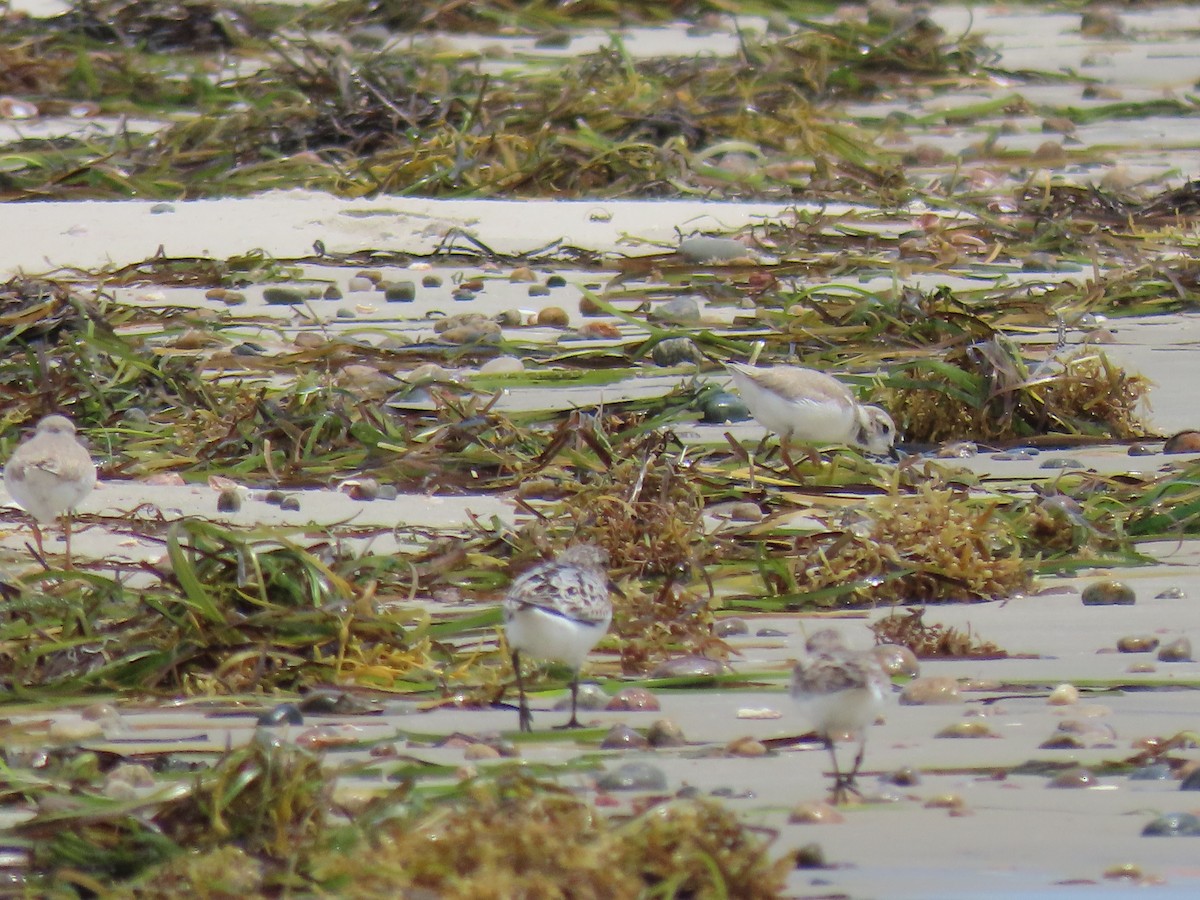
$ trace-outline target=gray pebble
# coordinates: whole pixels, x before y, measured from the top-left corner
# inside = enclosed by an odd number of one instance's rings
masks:
[[[604,773],[598,778],[596,784],[598,789],[609,791],[663,791],[667,789],[667,778],[664,772],[657,766],[642,762],[628,762]]]

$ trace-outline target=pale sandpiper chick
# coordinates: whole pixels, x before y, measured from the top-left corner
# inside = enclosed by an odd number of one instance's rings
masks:
[[[608,587],[607,554],[600,546],[581,544],[566,549],[554,561],[541,564],[522,575],[510,587],[503,604],[504,627],[519,691],[519,726],[521,731],[532,731],[532,717],[528,706],[520,665],[521,654],[560,662],[572,668],[574,673],[571,683],[571,718],[562,728],[581,728],[577,718],[579,671],[586,656],[607,632],[613,613]]]
[[[40,524],[53,523],[61,515],[66,515],[64,524],[66,567],[71,568],[71,517],[74,510],[91,493],[96,481],[96,468],[86,448],[78,441],[74,424],[63,415],[50,415],[40,420],[32,437],[19,445],[4,467],[4,481],[10,496],[34,517],[33,529],[39,555],[44,555]]]
[[[811,369],[786,365],[756,367],[735,363],[725,363],[734,383],[754,418],[767,429],[778,434],[785,446],[791,441],[852,445],[878,455],[889,454],[895,439],[895,425],[888,413],[878,407],[862,405],[845,385],[828,375]]]
[[[837,630],[823,629],[811,635],[806,644],[808,656],[794,666],[790,695],[800,704],[814,730],[821,738],[830,754],[835,778],[832,799],[835,804],[843,802],[850,791],[856,792],[855,779],[863,761],[867,730],[883,709],[890,683],[876,656],[868,651],[853,651],[846,648]],[[859,738],[859,749],[850,772],[842,773],[837,762],[835,742],[847,736]]]

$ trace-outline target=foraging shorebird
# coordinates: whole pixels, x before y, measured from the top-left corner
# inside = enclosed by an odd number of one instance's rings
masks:
[[[791,686],[791,695],[801,706],[808,720],[829,751],[834,771],[833,803],[838,804],[844,801],[848,792],[856,793],[855,780],[864,756],[867,730],[883,709],[890,682],[876,656],[868,651],[853,651],[846,648],[839,633],[833,629],[823,629],[814,633],[806,642],[807,658],[795,664]],[[859,738],[859,749],[852,768],[844,774],[839,768],[834,742],[847,736]]]
[[[574,669],[571,684],[571,718],[562,728],[581,728],[577,718],[579,671],[586,656],[608,630],[613,610],[608,588],[606,551],[592,544],[580,544],[564,550],[554,561],[544,563],[525,573],[512,584],[503,602],[504,627],[519,691],[519,727],[521,731],[532,731],[532,716],[528,706],[520,665],[521,654],[557,661]]]
[[[96,468],[86,448],[78,441],[74,424],[63,415],[50,415],[40,420],[33,436],[19,445],[4,467],[4,483],[11,497],[33,517],[34,535],[39,555],[43,554],[41,524],[51,523],[65,515],[64,525],[66,566],[71,567],[71,519],[73,511],[90,493],[96,483]]]
[[[727,367],[739,392],[756,420],[767,429],[778,434],[785,446],[791,441],[849,444],[878,455],[889,454],[895,439],[895,426],[890,416],[879,407],[862,405],[845,385],[828,375],[811,369],[785,365],[757,367],[727,362]]]

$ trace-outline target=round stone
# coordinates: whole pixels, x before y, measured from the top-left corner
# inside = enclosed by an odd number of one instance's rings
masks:
[[[693,363],[699,360],[700,356],[698,349],[692,340],[686,337],[676,337],[663,340],[654,345],[651,351],[651,358],[655,364],[661,367],[669,367],[686,363]]]
[[[729,670],[727,665],[720,661],[698,656],[689,655],[672,658],[664,661],[657,666],[651,674],[650,678],[677,678],[714,677],[724,674]]]
[[[738,395],[724,391],[717,391],[707,397],[702,408],[702,421],[708,424],[721,424],[745,421],[750,418],[749,409],[743,400]]]
[[[1099,781],[1094,774],[1084,767],[1074,767],[1058,773],[1048,781],[1047,787],[1059,789],[1069,789],[1090,788],[1098,786]]]
[[[1192,660],[1192,647],[1190,641],[1187,637],[1180,637],[1162,646],[1159,650],[1157,655],[1158,661],[1169,662],[1187,662]]]
[[[961,702],[959,685],[956,679],[946,676],[926,676],[917,678],[907,684],[902,690],[899,701],[903,705],[947,705]]]
[[[1172,812],[1163,814],[1150,822],[1143,828],[1142,836],[1200,836],[1200,818],[1193,814]]]
[[[1082,591],[1082,601],[1085,606],[1100,605],[1131,605],[1135,603],[1136,596],[1132,588],[1122,582],[1111,580],[1093,582]]]
[[[1129,635],[1117,640],[1117,650],[1122,653],[1144,653],[1151,652],[1159,646],[1159,639],[1151,635]]]
[[[920,673],[920,664],[914,652],[907,646],[889,643],[874,646],[871,651],[886,674],[890,677],[900,676],[910,678],[917,678]]]
[[[1047,696],[1047,705],[1058,706],[1063,706],[1072,705],[1078,702],[1080,694],[1078,688],[1071,684],[1067,683],[1058,686]]]
[[[617,724],[612,727],[602,740],[600,745],[602,749],[616,749],[620,750],[637,749],[647,749],[650,745],[648,739],[632,728],[623,724]]]
[[[644,762],[628,762],[604,773],[598,778],[596,784],[598,789],[609,791],[664,791],[668,788],[666,774],[658,767]]]
[[[265,712],[258,717],[257,724],[264,727],[276,727],[284,725],[301,725],[305,722],[301,711],[294,703],[280,703],[270,710]]]
[[[718,637],[723,638],[734,636],[745,635],[749,634],[749,628],[745,620],[739,617],[720,618],[713,626],[713,634]]]
[[[640,687],[628,687],[622,689],[610,699],[608,699],[604,708],[610,711],[659,711],[661,707],[657,699],[650,691]]]
[[[684,746],[687,742],[681,729],[673,720],[664,718],[654,721],[647,732],[647,739],[652,747],[669,747]]]
[[[567,312],[560,307],[554,306],[544,307],[537,315],[536,321],[539,326],[546,327],[566,327],[569,323],[569,316]]]

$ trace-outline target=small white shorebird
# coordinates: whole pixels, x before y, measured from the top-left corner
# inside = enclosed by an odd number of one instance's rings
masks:
[[[532,716],[528,706],[520,665],[521,653],[560,662],[575,670],[571,685],[571,718],[562,728],[581,728],[577,718],[577,704],[579,671],[586,656],[607,631],[612,617],[612,606],[608,587],[607,554],[600,546],[581,544],[566,549],[554,561],[541,564],[522,575],[510,587],[503,604],[504,627],[519,691],[519,726],[521,731],[532,731]]]
[[[785,365],[758,367],[726,362],[734,383],[755,419],[767,429],[778,434],[784,447],[792,440],[820,443],[836,443],[852,445],[878,455],[890,453],[895,439],[895,425],[890,416],[879,407],[862,405],[845,385],[828,375],[811,369]]]
[[[855,779],[863,760],[867,731],[882,710],[891,685],[876,656],[869,651],[853,651],[846,648],[839,633],[833,629],[822,629],[811,635],[806,644],[808,657],[794,666],[790,695],[800,704],[815,732],[820,736],[831,756],[835,778],[832,799],[835,804],[844,802],[847,792],[856,792]],[[837,740],[855,736],[859,737],[859,749],[850,772],[843,773],[838,766],[835,745]]]
[[[60,515],[65,515],[64,529],[66,566],[71,567],[71,516],[74,510],[90,493],[96,483],[96,468],[86,448],[78,441],[74,424],[63,415],[49,415],[40,420],[33,436],[18,446],[4,467],[4,483],[11,497],[34,517],[33,527],[38,553],[43,554],[42,535],[40,525],[54,522]]]

